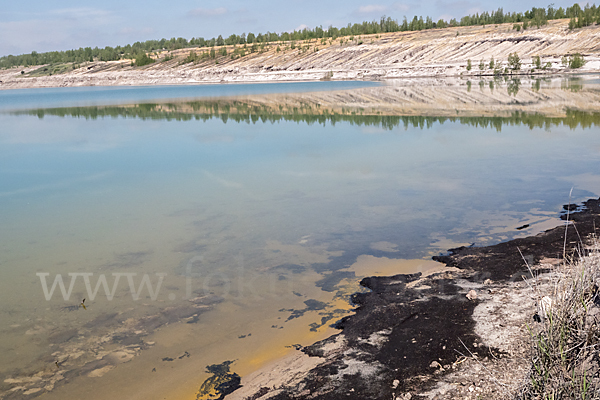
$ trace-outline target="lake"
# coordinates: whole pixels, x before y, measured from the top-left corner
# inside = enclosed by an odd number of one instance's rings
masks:
[[[560,224],[561,205],[600,196],[600,81],[597,76],[567,78],[453,81],[330,82],[118,88],[71,88],[0,91],[0,331],[0,398],[95,399],[209,398],[199,391],[210,365],[231,361],[230,370],[243,376],[276,359],[336,332],[330,325],[353,311],[348,297],[360,289],[362,276],[422,272],[439,266],[429,258],[461,245],[484,245],[535,234]]]

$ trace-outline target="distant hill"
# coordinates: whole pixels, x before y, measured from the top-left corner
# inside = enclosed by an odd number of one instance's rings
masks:
[[[129,85],[279,81],[343,79],[382,79],[403,77],[474,76],[562,73],[580,71],[600,71],[600,26],[596,24],[570,30],[571,19],[550,20],[545,26],[517,30],[512,23],[493,25],[460,27],[339,37],[335,40],[326,38],[239,45],[224,45],[220,47],[197,47],[184,49],[156,51],[144,56],[150,60],[143,64],[133,59],[76,63],[61,63],[27,67],[15,67],[0,71],[0,89],[35,87],[81,86],[92,85]],[[507,61],[512,54],[513,64]]]

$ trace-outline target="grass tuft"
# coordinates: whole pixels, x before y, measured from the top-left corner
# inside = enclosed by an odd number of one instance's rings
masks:
[[[517,399],[579,399],[584,400],[600,398],[600,302],[599,294],[600,280],[600,249],[597,240],[591,250],[581,250],[574,256],[565,260],[554,284],[553,293],[538,300],[540,307],[538,312],[542,322],[527,326],[533,342],[533,353],[532,364],[527,383],[518,393]]]

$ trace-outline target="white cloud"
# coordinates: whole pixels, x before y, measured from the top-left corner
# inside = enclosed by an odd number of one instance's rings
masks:
[[[34,50],[39,52],[70,49],[82,46],[97,46],[115,45],[115,43],[99,43],[100,34],[104,32],[114,32],[118,31],[117,27],[123,25],[123,18],[108,11],[94,8],[69,8],[67,9],[56,9],[30,19],[14,21],[0,22],[0,35],[3,39],[0,43],[0,55],[29,53]],[[110,35],[103,34],[108,38]]]
[[[297,26],[295,30],[298,31],[303,31],[301,30],[306,29],[309,27],[305,24],[302,24],[298,26],[298,28]]]
[[[359,8],[357,13],[361,14],[382,13],[388,10],[388,6],[373,4],[369,4],[371,5],[361,6]]]
[[[412,8],[408,5],[403,3],[395,3],[392,7],[394,10],[399,11],[405,12],[410,10]]]
[[[227,13],[228,11],[226,8],[222,7],[212,9],[198,8],[189,11],[188,14],[192,16],[206,17],[211,16],[223,15]]]
[[[71,19],[75,20],[88,19],[86,20],[93,19],[97,20],[100,19],[107,19],[111,18],[112,14],[111,12],[105,10],[92,8],[84,8],[74,8],[58,9],[49,11],[48,14],[54,16],[65,19]]]

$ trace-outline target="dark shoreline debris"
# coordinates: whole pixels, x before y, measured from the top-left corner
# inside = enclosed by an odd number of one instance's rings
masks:
[[[482,301],[474,296],[466,297],[473,285],[500,285],[521,281],[523,276],[529,276],[523,257],[531,264],[545,258],[562,259],[563,245],[567,244],[567,253],[579,247],[580,237],[585,239],[595,232],[596,219],[600,220],[600,199],[592,199],[583,203],[583,207],[568,205],[565,210],[576,211],[569,214],[569,220],[577,229],[568,229],[566,240],[564,224],[534,236],[516,239],[486,247],[462,247],[449,250],[448,254],[432,257],[454,269],[424,277],[419,274],[364,278],[359,284],[371,290],[366,293],[356,293],[351,298],[356,307],[355,314],[342,318],[335,326],[342,332],[300,350],[310,356],[324,357],[324,361],[303,374],[302,378],[269,394],[269,399],[280,400],[321,399],[325,400],[379,398],[396,398],[404,393],[422,393],[432,388],[442,374],[446,374],[463,361],[458,352],[474,355],[482,359],[507,357],[503,351],[483,345],[474,330],[473,310]],[[259,399],[268,392],[263,390],[251,397]],[[561,212],[560,217],[565,221],[568,215]],[[434,360],[439,368],[430,368]],[[412,399],[423,397],[417,394]]]
[[[197,395],[197,400],[211,399],[214,400],[222,400],[229,394],[241,387],[241,377],[236,373],[230,373],[230,365],[234,363],[234,361],[225,361],[220,364],[213,364],[206,367],[206,372],[213,374],[202,383],[202,384]]]

